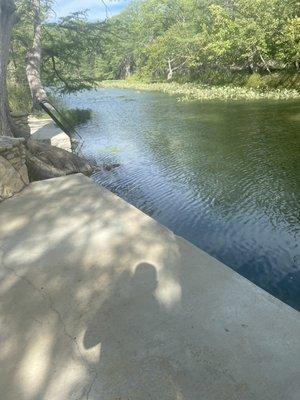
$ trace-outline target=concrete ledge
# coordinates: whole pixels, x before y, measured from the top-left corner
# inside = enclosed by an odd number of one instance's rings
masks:
[[[1,365],[0,380],[1,400],[49,399],[136,400],[154,399],[160,400],[298,400],[300,396],[300,320],[297,312],[254,285],[205,253],[174,234],[123,200],[79,174],[30,184],[21,194],[0,204],[1,279],[0,286],[1,305],[0,352]]]
[[[71,152],[71,141],[68,135],[64,132],[50,119],[40,119],[32,117],[29,118],[29,122],[32,138],[36,140],[49,141],[49,144],[63,149]]]

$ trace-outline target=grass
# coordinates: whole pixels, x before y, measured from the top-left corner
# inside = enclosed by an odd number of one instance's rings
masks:
[[[226,85],[222,86],[214,86],[195,83],[178,83],[174,82],[168,83],[146,83],[131,79],[127,80],[104,81],[100,83],[100,87],[106,87],[125,88],[139,90],[154,91],[158,91],[177,96],[179,101],[196,100],[253,100],[266,99],[275,100],[296,99],[300,99],[300,91],[295,89],[281,88],[273,88],[273,89],[257,87],[251,87],[250,85],[243,87]]]

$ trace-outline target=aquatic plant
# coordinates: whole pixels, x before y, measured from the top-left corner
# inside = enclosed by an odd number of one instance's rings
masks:
[[[112,80],[110,81],[104,81],[100,83],[100,87],[108,87],[125,88],[138,90],[159,91],[172,95],[178,96],[178,101],[198,100],[202,101],[207,100],[251,100],[268,99],[273,100],[296,99],[300,99],[300,92],[295,89],[272,89],[266,90],[257,88],[228,86],[211,86],[192,83],[184,83],[182,84],[173,82],[171,83],[147,83],[131,80]]]

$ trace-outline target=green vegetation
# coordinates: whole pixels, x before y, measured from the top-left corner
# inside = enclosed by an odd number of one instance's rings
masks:
[[[73,109],[59,109],[63,116],[63,119],[66,120],[71,128],[75,128],[75,127],[88,121],[91,117],[91,110],[87,109],[82,109],[77,108]]]
[[[268,99],[272,100],[293,99],[300,99],[300,92],[293,89],[277,89],[261,90],[243,87],[225,86],[206,86],[194,83],[184,83],[184,84],[172,82],[173,83],[145,83],[133,80],[112,80],[100,82],[102,87],[112,87],[134,89],[138,90],[159,91],[173,95],[177,95],[180,101],[191,100],[214,100],[218,99],[225,100],[249,100]]]
[[[62,19],[57,23],[48,25],[45,21],[51,6],[51,1],[41,1],[43,26],[42,57],[42,78],[44,86],[56,89],[51,91],[51,102],[56,106],[60,105],[60,111],[70,123],[71,128],[90,119],[91,114],[90,110],[67,110],[58,95],[63,92],[72,92],[77,90],[88,89],[92,87],[95,80],[92,76],[93,74],[88,68],[91,63],[91,57],[97,57],[99,46],[95,46],[101,38],[99,31],[103,28],[101,23],[88,23],[83,12],[76,13]],[[8,66],[8,80],[9,106],[12,111],[25,111],[41,118],[48,116],[40,107],[33,103],[26,76],[26,59],[28,52],[31,48],[33,40],[33,30],[35,14],[32,0],[16,0],[17,12],[17,22],[13,29],[10,48],[10,62]]]
[[[300,32],[299,1],[292,0],[134,0],[123,13],[107,22],[110,31],[119,33],[113,42],[108,41],[104,44],[101,67],[103,77],[107,79],[123,79],[133,74],[137,80],[151,82],[174,81],[183,83],[190,82],[219,86],[230,85],[234,87],[239,86],[261,90],[282,88],[299,90]],[[216,89],[212,87],[212,97]],[[249,96],[254,94],[250,89]],[[269,96],[277,96],[275,92]],[[233,87],[229,92],[235,92]]]
[[[10,83],[8,87],[9,93],[9,97],[10,107],[11,111],[18,111],[22,110],[28,113],[32,113],[37,118],[50,118],[42,109],[33,108],[31,95],[28,86],[24,85],[19,85]],[[73,129],[77,126],[86,122],[91,118],[91,110],[87,109],[82,109],[78,108],[74,109],[69,109],[65,106],[60,97],[56,97],[53,93],[51,96],[51,100],[54,104],[59,105],[59,110],[63,117],[63,119],[67,121],[70,128]]]
[[[32,99],[30,93],[29,88],[27,84],[18,84],[14,82],[8,82],[8,88],[9,104],[11,111],[23,111],[29,113],[32,111]]]
[[[135,0],[120,14],[107,20],[92,22],[88,21],[84,12],[75,13],[54,23],[46,23],[51,2],[44,0],[43,4],[42,79],[45,86],[54,87],[62,93],[92,88],[107,80],[114,81],[103,85],[163,91],[180,95],[181,99],[222,99],[298,98],[300,89],[300,9],[298,0]],[[33,39],[32,24],[34,19],[30,0],[17,0],[19,20],[13,31],[11,46],[11,61],[9,65],[9,85],[10,105],[12,109],[33,110],[25,74],[25,57]],[[128,82],[114,82],[130,78]]]

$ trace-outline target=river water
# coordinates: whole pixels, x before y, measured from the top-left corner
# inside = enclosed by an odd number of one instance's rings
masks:
[[[93,179],[196,245],[232,268],[253,282],[300,311],[300,215],[299,211],[300,183],[300,103],[295,101],[215,102],[178,102],[175,97],[156,92],[144,92],[121,89],[100,89],[65,97],[65,102],[72,107],[91,108],[93,118],[77,130],[84,139],[82,150],[84,155],[100,162],[120,163],[121,167],[109,172],[96,172]]]

